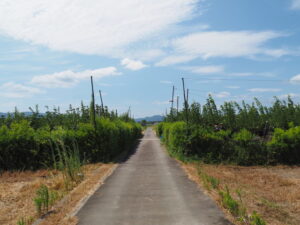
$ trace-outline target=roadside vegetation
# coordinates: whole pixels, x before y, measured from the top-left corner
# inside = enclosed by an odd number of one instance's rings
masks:
[[[140,136],[142,127],[138,124],[126,114],[119,116],[114,111],[108,112],[107,108],[102,108],[96,105],[96,119],[92,119],[90,107],[85,106],[82,104],[80,109],[75,109],[71,107],[66,113],[62,113],[56,108],[52,111],[48,111],[44,114],[40,114],[38,108],[28,116],[16,110],[13,114],[0,118],[0,171],[15,170],[33,170],[57,166],[56,162],[60,159],[61,154],[65,154],[71,149],[77,149],[76,152],[83,161],[92,163],[99,162],[106,162],[110,161],[119,154],[132,146]],[[64,151],[61,151],[63,147]]]
[[[287,101],[276,99],[273,105],[269,107],[262,105],[257,99],[251,104],[242,103],[242,106],[235,102],[226,102],[218,108],[217,107],[212,97],[208,97],[206,104],[202,106],[198,103],[194,103],[177,113],[173,110],[166,118],[166,122],[158,124],[157,128],[157,132],[167,146],[169,151],[172,155],[182,159],[197,159],[209,163],[232,163],[240,165],[267,165],[282,164],[295,165],[300,163],[300,105],[294,103],[289,97]]]
[[[193,167],[197,172],[193,174],[201,180],[200,184],[210,192],[214,192],[215,198],[224,209],[230,213],[236,224],[265,225],[267,220],[275,224],[290,224],[298,224],[299,220],[287,216],[293,213],[296,209],[299,213],[299,207],[290,207],[290,214],[281,208],[283,203],[261,194],[258,199],[256,193],[251,193],[257,197],[243,199],[244,192],[253,191],[246,182],[236,178],[234,182],[241,185],[234,185],[216,174],[226,176],[223,172],[226,168],[236,166],[236,171],[244,168],[251,173],[251,166],[268,166],[275,169],[277,165],[286,165],[291,166],[300,164],[300,105],[294,103],[290,97],[286,101],[275,98],[272,106],[263,106],[258,99],[254,99],[253,103],[248,104],[243,101],[241,105],[236,102],[226,102],[218,108],[213,98],[210,95],[205,104],[201,105],[195,102],[190,105],[185,101],[183,111],[171,109],[164,122],[156,126],[157,135],[160,136],[170,155],[184,162],[183,167]],[[254,207],[247,201],[257,201],[257,204],[268,205],[273,214],[265,212],[263,207]],[[267,188],[270,181],[267,176],[263,177],[252,177],[254,183],[256,179],[265,179],[265,186],[260,184],[260,188]],[[286,212],[285,217],[281,216],[274,220],[274,208]],[[293,200],[293,204],[299,204],[300,191]],[[209,164],[215,165],[209,174],[203,167],[207,168]],[[285,184],[282,188],[273,188],[277,190],[286,190]],[[299,190],[298,182],[294,183],[298,188],[293,190]]]
[[[0,204],[0,224],[8,224],[29,225],[39,218],[47,218],[41,224],[73,224],[69,221],[60,223],[66,214],[70,212],[70,206],[73,206],[93,188],[104,174],[120,156],[125,155],[134,147],[141,135],[142,127],[131,118],[129,112],[121,115],[114,111],[109,111],[107,107],[95,105],[92,99],[92,105],[86,106],[82,103],[80,108],[70,107],[66,113],[61,113],[58,107],[50,111],[48,107],[46,113],[40,113],[38,107],[34,110],[30,108],[31,114],[20,113],[16,108],[15,112],[0,118]],[[32,174],[38,174],[44,171],[42,176],[35,179],[21,177],[22,171],[27,171]],[[7,182],[12,177],[18,177],[17,181]],[[11,188],[12,192],[7,192],[6,186]],[[61,200],[63,205],[57,206]],[[92,165],[98,165],[95,169]]]

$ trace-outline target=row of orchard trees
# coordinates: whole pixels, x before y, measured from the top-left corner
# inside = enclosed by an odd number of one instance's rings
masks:
[[[289,96],[287,101],[276,98],[274,102],[271,106],[264,106],[258,99],[254,99],[253,103],[248,104],[243,101],[241,105],[236,102],[226,102],[218,107],[213,99],[210,95],[203,106],[196,102],[186,106],[183,110],[178,112],[173,110],[167,115],[164,123],[160,124],[157,128],[158,134],[161,135],[168,146],[171,153],[183,158],[188,157],[200,158],[209,162],[222,162],[235,163],[243,165],[268,164],[280,163],[289,164],[296,164],[300,163],[300,105],[294,103]]]
[[[30,114],[21,113],[17,110],[13,113],[0,117],[0,170],[37,169],[43,167],[52,167],[58,156],[57,146],[63,143],[69,152],[74,148],[79,149],[80,157],[87,162],[95,162],[112,160],[122,152],[132,147],[141,134],[141,127],[131,119],[129,113],[120,115],[115,111],[109,111],[107,107],[95,105],[96,107],[86,106],[82,103],[80,108],[74,108],[70,106],[66,113],[61,113],[58,107],[51,110],[47,107],[46,113],[40,113],[38,108],[32,109]]]
[[[260,136],[266,135],[273,132],[275,128],[288,129],[291,125],[300,126],[300,105],[294,103],[292,99],[288,96],[287,100],[281,100],[277,98],[274,99],[274,103],[270,106],[264,106],[256,97],[253,102],[250,104],[245,103],[244,101],[240,104],[236,102],[225,102],[218,107],[212,97],[210,95],[202,107],[199,103],[195,102],[188,106],[188,108],[178,112],[173,109],[166,117],[166,122],[183,121],[187,121],[191,124],[199,124],[206,127],[219,127],[223,129],[228,129],[234,132],[242,129],[246,129]]]

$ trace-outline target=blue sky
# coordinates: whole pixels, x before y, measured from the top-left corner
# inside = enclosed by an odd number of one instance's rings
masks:
[[[20,111],[28,111],[28,107],[38,104],[43,112],[46,106],[59,106],[64,110],[71,104],[76,107],[82,99],[87,105],[90,100],[90,89],[89,76],[94,75],[96,90],[102,89],[105,104],[124,113],[130,106],[135,117],[139,117],[156,114],[163,114],[170,104],[172,85],[176,86],[175,96],[179,95],[180,105],[182,104],[182,94],[181,77],[185,77],[187,86],[190,90],[190,100],[204,103],[208,94],[212,94],[219,105],[225,101],[250,101],[256,96],[265,104],[271,104],[274,95],[283,98],[290,94],[297,103],[300,99],[300,68],[299,64],[300,54],[300,0],[254,0],[250,1],[230,0],[223,1],[217,0],[84,0],[44,0],[1,0],[0,8],[0,112],[13,111],[16,105]]]

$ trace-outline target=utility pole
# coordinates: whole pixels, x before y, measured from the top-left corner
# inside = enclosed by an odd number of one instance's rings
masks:
[[[173,121],[173,113],[174,99],[174,92],[175,88],[173,84],[172,92],[171,107],[170,113],[172,121]]]
[[[189,106],[189,89],[187,89],[187,106]]]
[[[104,108],[102,96],[102,93],[100,89],[99,92],[101,103],[102,110]]]
[[[186,95],[185,86],[184,78],[182,78],[183,91],[184,101],[184,106],[185,110],[186,122],[188,126],[188,108]]]
[[[104,107],[103,103],[102,94],[101,90],[99,90],[100,99],[101,103],[100,115],[102,116],[104,113]]]
[[[92,96],[92,100],[90,109],[91,117],[91,121],[95,129],[96,129],[96,121],[95,106],[95,102],[94,89],[93,80],[93,76],[91,76],[91,80]]]
[[[179,96],[177,96],[177,111],[176,109],[177,113],[178,115],[179,107]]]

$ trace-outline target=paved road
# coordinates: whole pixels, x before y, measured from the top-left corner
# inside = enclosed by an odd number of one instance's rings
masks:
[[[159,139],[155,136],[154,132],[149,128],[146,132],[136,152],[125,162],[119,166],[116,170],[96,192],[79,212],[78,215],[80,225],[184,225],[220,225],[231,224],[224,217],[223,213],[219,210],[213,201],[199,190],[196,184],[190,181],[177,162],[169,157],[161,147]]]

